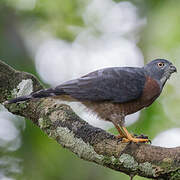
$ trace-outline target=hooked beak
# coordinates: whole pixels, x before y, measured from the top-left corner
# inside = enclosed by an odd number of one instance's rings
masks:
[[[173,65],[170,65],[170,72],[172,73],[177,72],[177,68]]]

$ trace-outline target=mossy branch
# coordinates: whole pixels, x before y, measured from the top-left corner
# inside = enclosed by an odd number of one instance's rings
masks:
[[[59,144],[73,152],[82,159],[93,162],[98,164],[127,174],[131,176],[137,175],[154,179],[159,179],[176,180],[180,179],[180,147],[174,148],[165,148],[152,146],[147,144],[121,143],[112,135],[103,130],[90,125],[75,114],[70,107],[64,104],[60,104],[57,100],[50,98],[42,99],[26,102],[16,104],[6,105],[7,109],[14,114],[20,115],[29,119],[41,129],[50,137],[56,140]],[[32,91],[36,91],[43,88],[39,82],[33,75],[26,73],[17,71],[1,61],[0,62],[0,101],[1,103],[15,96],[26,95]]]

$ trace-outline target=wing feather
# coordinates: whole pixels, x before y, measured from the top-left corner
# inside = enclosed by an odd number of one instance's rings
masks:
[[[141,96],[145,83],[146,79],[145,74],[143,68],[139,68],[125,67],[123,68],[119,67],[115,67],[113,68],[109,68],[98,70],[81,77],[81,78],[73,80],[66,82],[55,88],[56,91],[60,90],[76,99],[84,101],[88,100],[93,101],[110,101],[118,103],[122,103],[137,99]]]

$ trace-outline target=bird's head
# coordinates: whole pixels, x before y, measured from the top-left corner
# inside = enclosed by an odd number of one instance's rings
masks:
[[[162,88],[166,82],[170,77],[172,73],[177,72],[177,70],[175,66],[169,61],[164,59],[158,59],[154,60],[145,65],[144,68],[148,75],[149,76],[156,80],[161,86]]]

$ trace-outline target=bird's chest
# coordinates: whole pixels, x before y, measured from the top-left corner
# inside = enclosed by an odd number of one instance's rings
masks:
[[[146,107],[152,104],[157,97],[159,97],[159,96],[161,92],[160,86],[159,85],[156,80],[153,79],[149,77],[148,78],[147,76],[146,81],[143,92],[140,98],[140,101],[143,106]]]
[[[139,98],[135,100],[124,104],[125,113],[127,114],[131,114],[151,105],[156,99],[160,94],[161,92],[159,84],[153,79],[149,77],[148,78],[147,76],[146,81],[141,97],[139,97]]]
[[[84,105],[90,109],[96,114],[103,119],[107,120],[112,121],[113,118],[119,118],[123,116],[123,117],[130,114],[134,113],[152,104],[156,98],[160,95],[160,88],[157,82],[154,80],[150,78],[147,78],[145,86],[141,96],[137,99],[129,102],[124,103],[120,103],[106,102],[84,102]]]
[[[140,110],[145,107],[147,107],[151,105],[156,99],[160,95],[161,91],[160,87],[156,80],[153,79],[149,77],[148,78],[147,76],[146,81],[141,97],[139,97],[139,98],[135,100],[124,104],[124,108],[126,109],[126,113],[129,114],[131,114]]]

